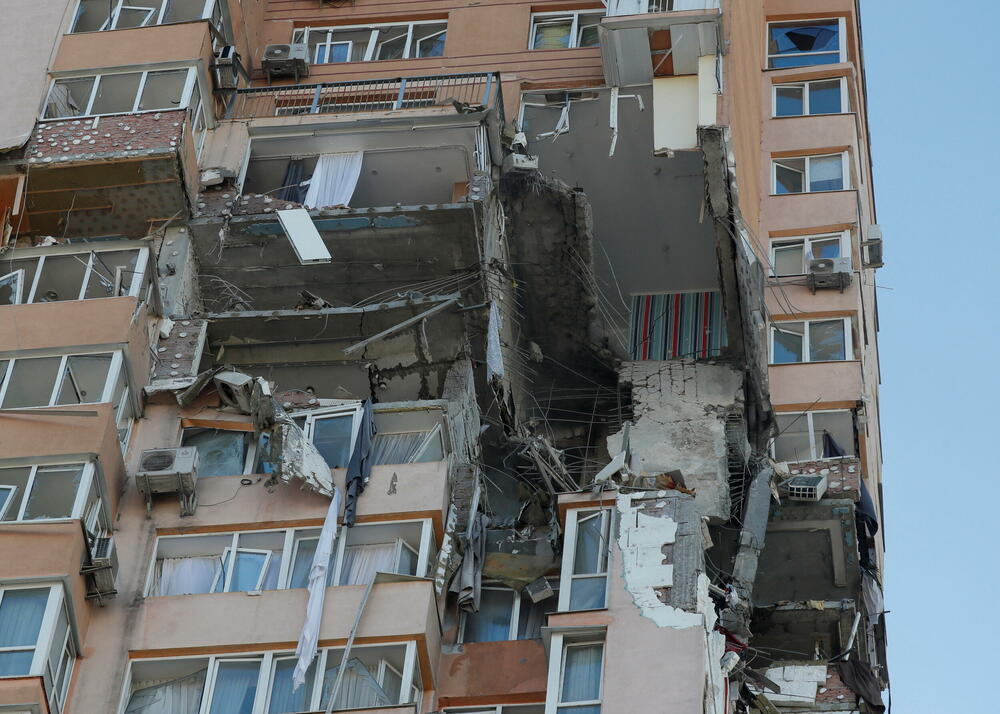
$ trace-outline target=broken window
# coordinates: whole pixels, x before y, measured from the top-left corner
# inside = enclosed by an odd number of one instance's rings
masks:
[[[811,260],[820,259],[833,259],[850,256],[850,235],[847,231],[837,234],[829,234],[777,240],[771,242],[771,257],[772,271],[775,276],[795,276],[808,274]]]
[[[842,42],[844,19],[830,19],[804,22],[782,23],[770,23],[768,30],[768,68],[785,68],[837,63],[847,61],[846,52]]]
[[[572,636],[555,632],[552,637],[552,656],[549,661],[549,688],[546,709],[550,714],[599,714],[601,710],[604,644],[597,634]]]
[[[703,359],[718,357],[727,343],[722,297],[719,291],[697,292],[633,296],[630,329],[630,356],[636,360]]]
[[[771,329],[771,364],[777,364],[829,361],[840,361],[853,359],[853,350],[850,318],[837,318],[828,320],[785,321],[775,322]]]
[[[252,432],[243,431],[193,427],[184,429],[181,446],[194,446],[199,453],[198,473],[199,477],[239,475],[251,472],[254,460]]]
[[[7,521],[64,519],[84,517],[87,504],[85,496],[93,488],[94,468],[93,463],[72,463],[0,468],[0,520]]]
[[[547,614],[556,610],[557,597],[550,596],[538,603],[532,601],[525,589],[519,593],[507,587],[493,586],[484,586],[481,592],[480,607],[477,612],[466,612],[462,613],[461,634],[461,642],[467,643],[525,639],[537,639],[541,637],[541,629]]]
[[[594,47],[599,45],[598,28],[604,15],[604,12],[583,11],[579,12],[553,12],[533,14],[529,43],[529,49],[564,49],[582,47]]]
[[[844,112],[846,93],[846,77],[773,85],[773,117],[783,117],[836,114]]]
[[[573,509],[567,515],[566,535],[564,540],[562,570],[560,581],[563,585],[559,598],[559,611],[598,609],[606,607],[607,573],[610,542],[611,509]]]
[[[793,157],[776,159],[772,162],[773,172],[773,193],[777,195],[796,193],[843,190],[849,188],[847,161],[847,152],[839,154],[815,156]]]
[[[52,82],[42,118],[57,118],[127,113],[143,111],[161,111],[187,107],[192,88],[196,81],[194,68],[187,69],[116,73],[93,76],[59,79]]]
[[[308,28],[294,30],[292,42],[308,44],[311,61],[316,64],[444,56],[447,25],[439,21],[427,21],[395,25],[387,24]]]
[[[372,582],[377,572],[417,575],[423,531],[419,522],[407,522],[398,524],[363,525],[343,530],[340,535],[337,583],[341,585],[364,585]]]
[[[210,18],[217,0],[80,0],[70,33],[76,33],[141,27]]]
[[[148,248],[122,250],[92,250],[88,252],[66,253],[48,251],[38,256],[0,261],[3,271],[13,271],[0,277],[0,304],[21,304],[140,295],[144,286],[149,282],[146,272]]]
[[[845,410],[831,410],[833,411],[783,412],[776,415],[778,433],[771,444],[775,461],[782,462],[814,461],[822,459],[856,455],[853,412]]]

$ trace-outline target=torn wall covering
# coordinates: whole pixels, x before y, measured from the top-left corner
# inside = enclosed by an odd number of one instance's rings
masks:
[[[661,362],[645,361],[625,363],[619,373],[621,382],[631,385],[634,423],[630,432],[631,471],[640,476],[650,476],[674,470],[681,470],[686,486],[695,490],[695,504],[699,515],[727,521],[729,514],[727,448],[725,418],[731,411],[743,409],[743,374],[729,365],[679,361]],[[608,438],[608,453],[620,452],[622,435],[620,431]]]

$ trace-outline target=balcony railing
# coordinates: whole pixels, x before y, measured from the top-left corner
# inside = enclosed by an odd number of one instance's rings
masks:
[[[497,109],[502,117],[503,110],[498,73],[472,73],[409,77],[239,89],[225,117],[237,119],[316,114],[351,113],[425,108],[455,103],[472,107],[482,106]]]
[[[613,16],[690,10],[719,9],[719,0],[609,0],[607,4],[608,8],[607,16]]]

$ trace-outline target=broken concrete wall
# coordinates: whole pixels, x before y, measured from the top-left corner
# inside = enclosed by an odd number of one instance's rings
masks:
[[[725,416],[743,408],[743,373],[730,365],[683,361],[626,362],[619,372],[621,382],[631,385],[634,423],[630,432],[630,470],[638,476],[652,476],[672,470],[681,470],[687,487],[696,490],[695,504],[699,515],[720,521],[728,520],[730,504]],[[609,453],[620,452],[622,435],[620,431],[608,438]]]

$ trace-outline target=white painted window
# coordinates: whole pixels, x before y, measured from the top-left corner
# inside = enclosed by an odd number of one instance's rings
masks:
[[[0,305],[66,301],[127,296],[139,297],[150,280],[147,269],[149,249],[145,247],[123,249],[117,241],[102,242],[84,251],[76,244],[32,250],[35,255],[18,252],[17,256],[0,260],[0,270],[8,274],[0,276]]]
[[[196,69],[192,67],[175,69],[135,72],[124,72],[56,79],[52,83],[45,104],[43,119],[95,116],[180,109],[187,107],[196,81]]]
[[[568,510],[560,582],[562,586],[559,595],[559,611],[598,609],[606,607],[608,578],[608,565],[611,543],[611,508],[595,509],[572,509]]]
[[[448,23],[432,20],[399,24],[352,25],[329,27],[307,27],[294,31],[292,42],[309,44],[311,62],[315,64],[437,57],[444,55]]]
[[[842,318],[773,322],[771,328],[771,364],[781,364],[832,361],[841,361],[853,359],[851,318]]]
[[[292,712],[325,710],[343,658],[343,648],[321,648],[307,672],[305,685],[293,690],[292,679],[296,658],[291,651],[269,651],[236,655],[219,655],[166,659],[133,660],[130,664],[120,708],[120,712],[146,712],[145,706],[168,701],[172,707],[169,711],[190,714],[284,714]],[[334,711],[394,706],[421,701],[422,683],[415,640],[392,643],[353,646],[349,654],[334,707]]]
[[[600,11],[585,10],[573,12],[544,12],[532,14],[529,44],[529,49],[563,49],[599,46],[598,29],[605,14]]]
[[[6,362],[0,359],[0,408],[23,408],[110,402],[113,397],[119,374],[122,369],[122,352],[116,351],[103,353],[59,355],[40,357],[12,359]]]
[[[848,153],[842,152],[837,154],[791,157],[772,160],[772,192],[776,195],[812,192],[832,191],[850,189]]]
[[[75,33],[134,28],[212,18],[217,4],[216,0],[79,0],[70,32]]]
[[[545,704],[533,704],[515,705],[480,706],[468,707],[451,707],[444,709],[445,714],[544,714],[545,710]]]
[[[0,522],[72,519],[82,519],[86,516],[96,520],[91,532],[96,533],[98,514],[93,511],[94,499],[100,500],[100,488],[96,481],[94,462],[56,463],[51,462],[25,466],[0,467]],[[106,521],[106,515],[100,521]]]
[[[69,680],[75,663],[77,642],[66,609],[64,590],[62,584],[46,584],[32,583],[0,587],[0,677],[41,676],[48,694],[49,711],[56,714],[61,711],[65,703]]]
[[[798,276],[808,274],[810,261],[816,259],[834,259],[851,256],[849,230],[836,233],[775,239],[771,243],[771,256],[772,275],[777,276]]]
[[[848,97],[846,76],[790,83],[774,84],[772,90],[772,117],[784,117],[838,114],[848,112]]]
[[[604,642],[600,632],[588,635],[555,632],[551,640],[545,714],[600,714],[603,688]]]
[[[778,435],[772,441],[771,448],[774,459],[780,462],[814,461],[822,459],[856,456],[854,420],[853,412],[848,410],[819,410],[806,412],[781,412],[776,414]]]
[[[830,64],[847,62],[845,18],[833,18],[801,21],[768,23],[767,49],[768,67],[774,69]]]
[[[318,527],[159,537],[148,574],[145,592],[149,596],[162,596],[269,590],[306,587],[320,532]],[[327,585],[366,585],[374,579],[376,572],[389,572],[425,576],[434,553],[433,531],[430,518],[362,525],[340,530],[329,561]]]
[[[342,406],[320,409],[291,416],[304,418],[305,437],[311,440],[331,468],[347,468],[361,425],[362,406],[360,402]]]
[[[533,602],[527,592],[523,590],[519,593],[507,587],[498,585],[486,585],[481,589],[480,608],[477,612],[462,612],[458,642],[467,643],[540,638],[547,614],[555,611],[558,603],[558,587],[555,587],[557,594],[537,603]]]

